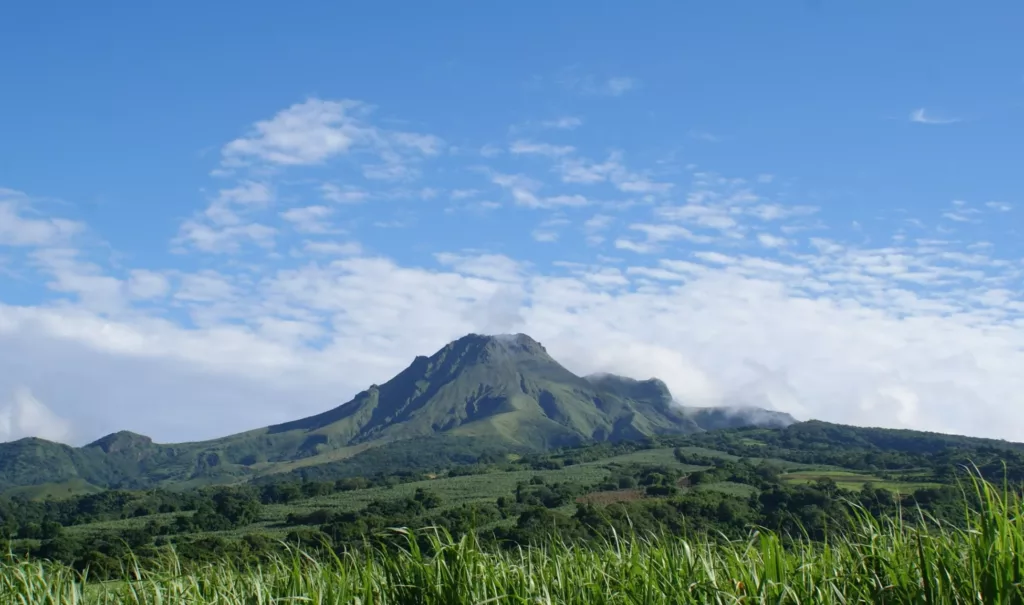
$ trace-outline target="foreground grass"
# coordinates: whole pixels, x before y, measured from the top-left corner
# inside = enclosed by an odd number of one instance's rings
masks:
[[[788,548],[771,532],[755,532],[748,541],[730,542],[672,537],[613,540],[596,547],[571,547],[555,540],[538,548],[489,552],[479,547],[470,536],[457,540],[440,533],[432,534],[432,556],[420,551],[412,538],[399,552],[373,551],[316,559],[300,552],[259,566],[238,568],[229,563],[185,569],[184,564],[172,558],[154,570],[128,569],[133,579],[99,584],[65,567],[37,562],[0,564],[0,602],[26,605],[171,604],[205,605],[330,603],[451,605],[492,603],[637,604],[732,603],[959,603],[1024,604],[1024,508],[1016,495],[979,483],[974,486],[980,510],[965,510],[968,523],[966,530],[940,526],[923,519],[912,527],[893,520],[878,520],[857,509],[851,513],[856,529],[825,545],[800,542]]]

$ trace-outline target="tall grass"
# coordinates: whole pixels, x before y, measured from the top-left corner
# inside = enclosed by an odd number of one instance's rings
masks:
[[[374,550],[315,558],[298,551],[258,566],[239,568],[229,563],[188,568],[174,557],[148,571],[134,564],[126,570],[131,579],[100,584],[63,566],[39,562],[14,562],[0,566],[0,603],[30,605],[111,604],[192,605],[333,604],[337,603],[450,605],[496,603],[533,604],[608,604],[803,603],[821,605],[848,603],[955,603],[1024,604],[1024,526],[1022,500],[1008,491],[976,480],[971,495],[981,506],[965,509],[966,527],[955,528],[938,524],[921,514],[918,523],[906,524],[897,519],[876,519],[862,509],[851,509],[852,530],[824,544],[807,541],[786,542],[772,532],[760,531],[741,541],[655,537],[616,538],[598,546],[575,547],[554,539],[541,546],[510,551],[486,551],[470,535],[457,539],[438,531],[431,534],[431,554],[421,551],[412,535],[400,551]]]

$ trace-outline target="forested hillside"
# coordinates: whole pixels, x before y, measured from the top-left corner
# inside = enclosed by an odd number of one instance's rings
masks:
[[[150,559],[170,545],[188,561],[230,556],[249,561],[269,556],[288,544],[339,549],[354,547],[392,527],[440,527],[456,536],[471,534],[500,548],[543,540],[553,531],[569,542],[593,542],[630,532],[706,533],[739,539],[756,527],[770,528],[785,536],[820,539],[849,525],[848,508],[851,502],[875,516],[900,517],[910,524],[920,521],[918,510],[954,525],[963,521],[963,492],[958,484],[975,463],[988,480],[1018,483],[1024,475],[1024,448],[1020,444],[905,431],[858,428],[809,421],[780,429],[745,428],[562,448],[551,452],[511,456],[500,451],[431,457],[433,450],[412,448],[397,459],[383,458],[352,473],[329,477],[319,473],[280,475],[279,480],[184,490],[112,490],[64,498],[23,493],[0,499],[0,527],[5,545],[15,553],[58,560],[95,574],[116,574],[129,552]],[[402,467],[403,459],[418,452],[421,464]]]

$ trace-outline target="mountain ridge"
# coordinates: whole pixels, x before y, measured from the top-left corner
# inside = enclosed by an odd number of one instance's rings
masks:
[[[511,452],[537,451],[594,441],[613,441],[701,431],[704,418],[712,418],[717,428],[743,424],[743,418],[722,414],[690,413],[675,403],[665,383],[657,378],[638,380],[607,374],[579,377],[554,360],[540,343],[525,334],[488,335],[470,334],[450,342],[430,356],[417,355],[409,366],[381,385],[371,385],[347,402],[317,414],[206,441],[165,445],[131,431],[114,432],[79,448],[34,439],[0,444],[0,490],[31,484],[82,480],[99,487],[193,486],[236,482],[322,464],[343,465],[345,460],[387,458],[375,449],[409,447],[411,439],[429,443],[438,462],[444,460],[446,443],[468,456],[475,447]],[[784,424],[796,421],[783,414],[773,421]]]

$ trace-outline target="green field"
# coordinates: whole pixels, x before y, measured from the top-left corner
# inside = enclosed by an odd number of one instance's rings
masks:
[[[735,482],[725,481],[696,486],[695,490],[706,490],[715,491],[739,497],[745,498],[759,491],[752,486]]]
[[[831,479],[841,488],[853,490],[859,490],[866,484],[870,483],[876,487],[900,493],[911,493],[918,489],[934,487],[940,485],[932,482],[908,480],[913,478],[913,475],[904,475],[905,480],[887,480],[869,474],[852,471],[836,470],[813,470],[789,472],[781,476],[782,481],[792,484],[811,483],[823,478]]]
[[[698,470],[706,467],[682,464],[676,460],[672,448],[656,448],[647,450],[642,450],[585,463],[579,466],[604,466],[637,464],[642,465],[662,465],[682,470],[686,472]],[[715,453],[725,455],[721,452]]]

